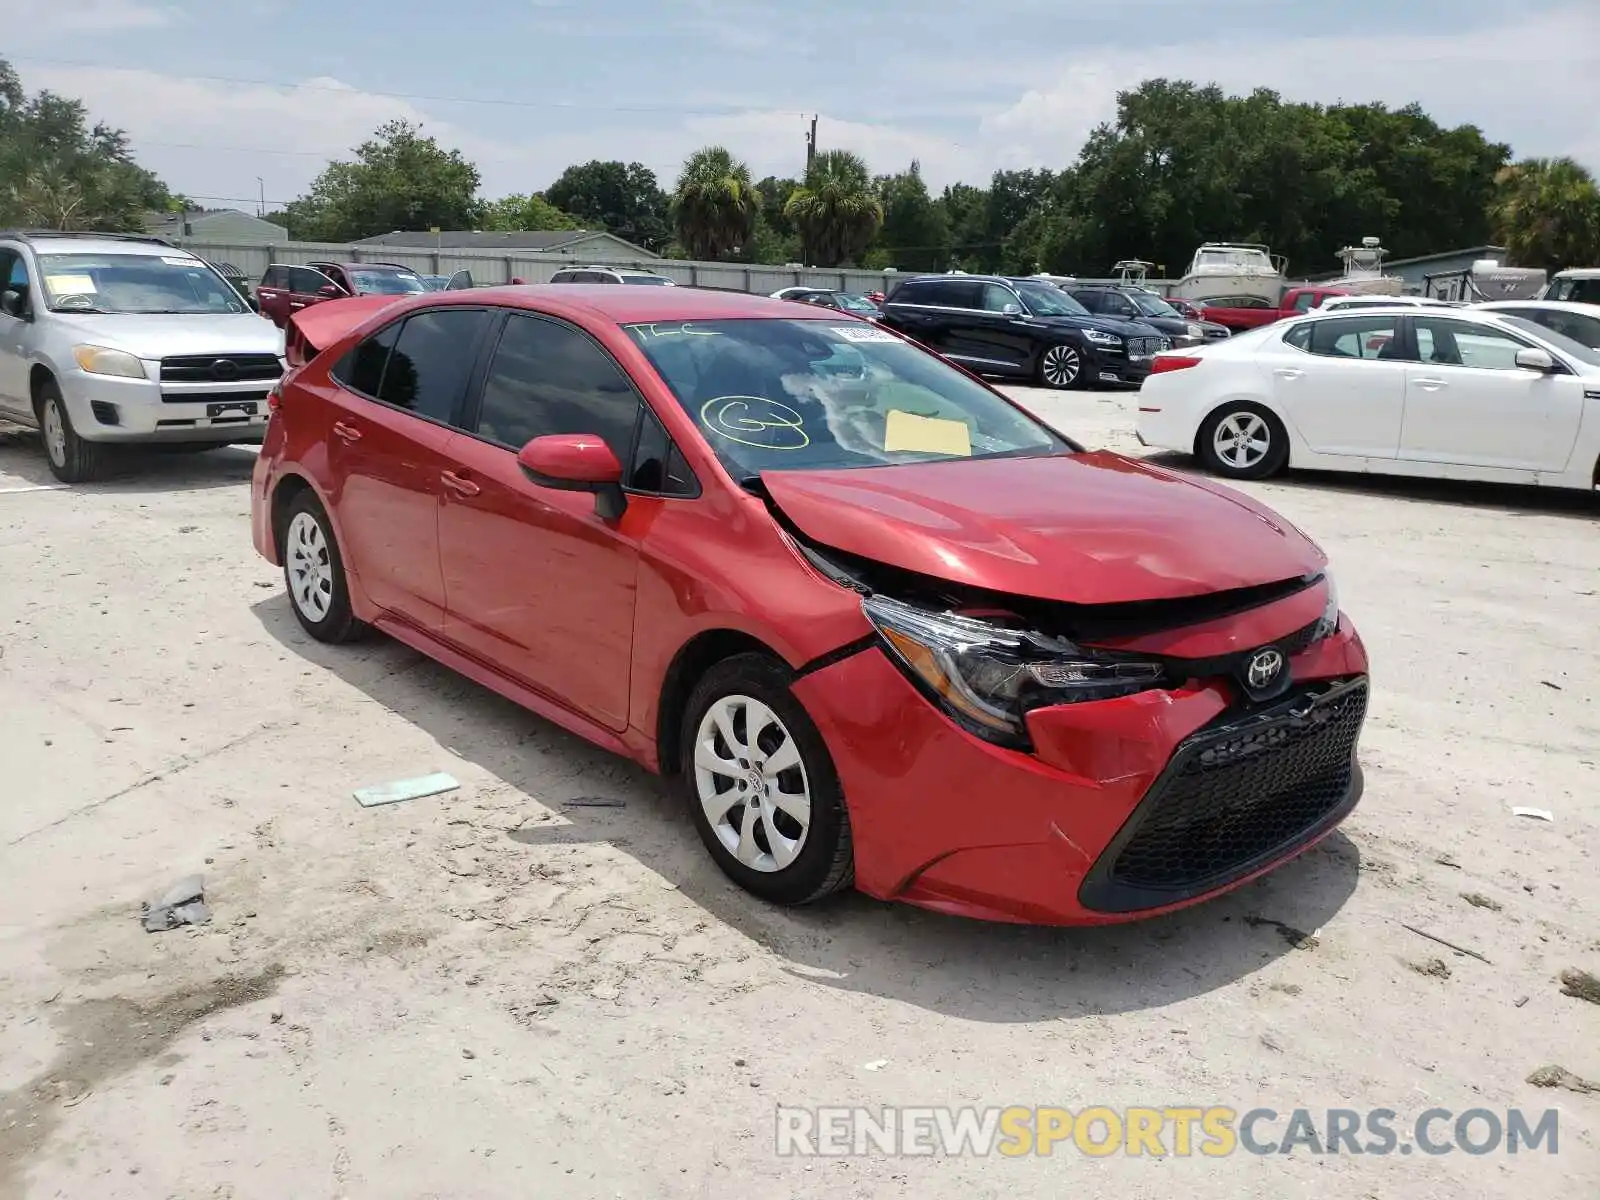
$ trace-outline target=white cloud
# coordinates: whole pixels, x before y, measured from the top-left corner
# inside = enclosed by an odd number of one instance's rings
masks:
[[[1600,171],[1600,133],[1593,115],[1600,110],[1600,7],[1591,3],[1462,33],[1230,40],[1081,55],[1065,64],[1053,84],[1031,90],[1009,108],[982,121],[983,132],[1045,162],[1066,163],[1096,125],[1115,116],[1115,93],[1153,76],[1215,83],[1236,94],[1263,86],[1302,101],[1382,101],[1396,106],[1418,101],[1441,124],[1476,123],[1493,140],[1508,141],[1519,156],[1570,154]]]
[[[0,26],[8,30],[8,38],[37,43],[65,35],[105,34],[163,26],[172,22],[176,16],[171,6],[135,0],[0,0]]]

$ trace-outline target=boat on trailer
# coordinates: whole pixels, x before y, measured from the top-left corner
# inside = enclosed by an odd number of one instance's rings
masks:
[[[1343,264],[1343,274],[1337,286],[1353,295],[1398,296],[1404,292],[1404,279],[1384,274],[1382,264],[1388,252],[1383,248],[1379,238],[1370,236],[1363,238],[1359,245],[1346,246],[1337,253]]]
[[[1286,285],[1285,274],[1286,260],[1281,256],[1272,254],[1268,246],[1252,243],[1206,242],[1196,250],[1188,269],[1172,290],[1172,296],[1195,301],[1248,297],[1263,300],[1272,306],[1277,304]]]

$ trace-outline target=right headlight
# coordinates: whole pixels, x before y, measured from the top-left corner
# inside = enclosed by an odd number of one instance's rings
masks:
[[[1331,573],[1325,572],[1323,577],[1327,587],[1327,596],[1324,610],[1316,625],[1312,640],[1314,641],[1331,636],[1337,631],[1340,613],[1340,604],[1337,586]]]
[[[1024,718],[1034,708],[1124,696],[1163,685],[1167,675],[1161,663],[1110,657],[1087,651],[1064,639],[990,620],[927,610],[876,594],[863,599],[863,609],[896,661],[925,694],[968,731],[1003,746],[1024,747],[1029,743]]]

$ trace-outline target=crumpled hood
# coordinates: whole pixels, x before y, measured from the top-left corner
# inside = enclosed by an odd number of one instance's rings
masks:
[[[1301,532],[1263,506],[1219,485],[1204,484],[1108,451],[1037,458],[999,458],[823,471],[769,471],[760,477],[775,505],[803,534],[825,547],[921,574],[1001,593],[1078,604],[1110,604],[1189,597],[1299,578],[1323,568],[1325,557]]]
[[[70,314],[57,311],[50,318],[75,331],[76,341],[121,350],[145,360],[188,355],[270,354],[283,355],[283,334],[269,321],[252,312],[233,314]]]

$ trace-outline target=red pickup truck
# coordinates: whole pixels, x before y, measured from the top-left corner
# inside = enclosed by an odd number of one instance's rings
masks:
[[[1300,315],[1321,304],[1328,298],[1350,294],[1347,290],[1334,287],[1308,286],[1287,289],[1275,306],[1265,298],[1244,296],[1219,298],[1198,304],[1200,318],[1220,324],[1236,331],[1263,326],[1285,318]]]

